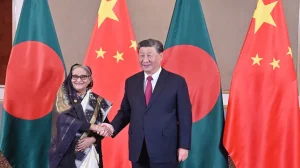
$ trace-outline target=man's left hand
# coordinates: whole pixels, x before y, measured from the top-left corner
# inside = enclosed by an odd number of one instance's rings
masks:
[[[188,150],[187,149],[179,148],[178,151],[178,162],[181,162],[187,159],[188,155]]]

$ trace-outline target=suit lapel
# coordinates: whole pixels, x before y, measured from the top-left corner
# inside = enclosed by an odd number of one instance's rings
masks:
[[[145,108],[146,106],[146,104],[144,90],[144,72],[142,71],[138,77],[137,86],[137,94],[139,101],[140,99],[142,104]]]
[[[154,90],[150,99],[150,101],[147,107],[147,108],[146,112],[147,111],[150,109],[154,102],[158,97],[160,93],[163,89],[164,88],[166,83],[165,80],[168,75],[168,72],[162,68],[162,69],[157,82],[155,86]],[[144,99],[145,101],[145,98]]]

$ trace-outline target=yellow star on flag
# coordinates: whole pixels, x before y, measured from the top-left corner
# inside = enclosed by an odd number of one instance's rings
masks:
[[[251,65],[255,65],[256,64],[260,66],[260,61],[264,58],[260,58],[257,53],[256,56],[257,57],[251,57],[253,61],[253,64]]]
[[[104,55],[106,52],[107,51],[103,51],[102,48],[102,47],[98,50],[96,50],[97,56],[97,58],[102,57],[104,60]]]
[[[258,0],[257,6],[254,13],[253,18],[255,18],[255,34],[263,24],[263,23],[267,23],[276,27],[276,23],[275,23],[271,14],[271,13],[278,2],[279,1],[276,1],[266,5],[264,4],[263,0]]]
[[[132,40],[131,41],[131,46],[128,48],[134,48],[135,52],[137,48],[137,45],[136,41]]]
[[[117,50],[117,54],[114,56],[113,57],[117,59],[117,63],[121,60],[125,60],[123,58],[123,54],[125,53],[119,53]]]
[[[288,51],[286,55],[291,55],[292,58],[292,50],[290,46],[288,47]]]
[[[98,29],[102,23],[103,23],[106,18],[109,18],[116,21],[119,21],[116,15],[113,10],[114,7],[117,2],[117,0],[102,0],[100,6],[99,10],[98,11]]]
[[[276,68],[280,68],[279,64],[280,60],[275,60],[277,59],[273,58],[273,62],[271,63],[269,63],[273,66],[273,70]]]

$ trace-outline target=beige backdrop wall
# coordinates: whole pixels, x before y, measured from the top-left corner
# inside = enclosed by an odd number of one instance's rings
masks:
[[[230,86],[231,77],[251,19],[258,0],[201,0],[202,5],[208,28],[221,74],[223,90],[229,90]],[[100,0],[88,0],[84,1],[76,0],[50,0],[49,2],[60,44],[67,68],[68,70],[74,62],[82,63],[88,46],[98,9],[100,4]],[[176,0],[127,0],[130,15],[137,42],[146,38],[155,38],[165,42],[166,37],[174,6]],[[295,61],[296,64],[298,60],[298,34],[299,12],[299,0],[283,0],[286,19]],[[18,17],[18,5],[16,5],[14,13],[15,17]],[[23,0],[14,0],[15,4],[20,4]]]

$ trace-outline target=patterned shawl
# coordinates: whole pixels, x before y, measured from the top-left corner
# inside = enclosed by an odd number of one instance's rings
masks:
[[[105,119],[112,106],[112,103],[103,98],[88,90],[84,98],[79,97],[76,92],[71,83],[71,78],[70,73],[68,77],[65,81],[59,90],[57,94],[56,102],[54,106],[53,114],[52,127],[52,135],[51,144],[49,152],[49,168],[56,168],[60,162],[72,142],[76,142],[81,138],[87,137],[91,132],[80,133],[79,129],[85,121],[86,122],[97,124],[102,123]],[[76,167],[79,167],[91,148],[89,146],[85,151],[81,152],[76,152],[76,162],[75,160]]]

